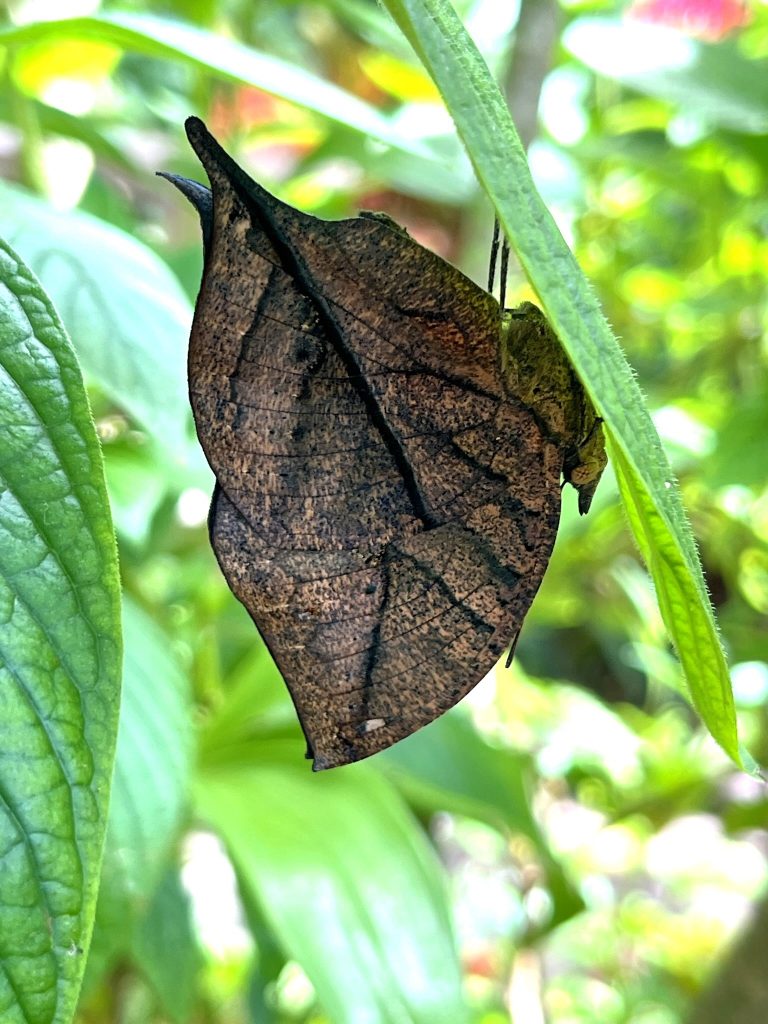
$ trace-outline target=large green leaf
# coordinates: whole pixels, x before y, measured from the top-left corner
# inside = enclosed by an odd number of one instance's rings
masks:
[[[0,243],[0,964],[0,1019],[6,1024],[65,1024],[72,1016],[90,938],[103,845],[119,705],[121,639],[117,562],[99,447],[75,356],[54,308],[33,275],[5,243]]]
[[[190,421],[185,373],[187,339],[192,315],[188,300],[168,267],[148,248],[124,232],[84,213],[54,211],[48,204],[19,189],[0,184],[0,203],[4,231],[50,293],[74,342],[85,372],[116,404],[129,413],[177,461],[185,456],[187,429]]]
[[[182,885],[178,869],[173,865],[165,874],[155,892],[148,911],[139,922],[132,941],[132,958],[150,983],[168,1017],[179,1024],[189,1021],[196,993],[197,976],[203,962],[193,927],[190,900]]]
[[[591,289],[533,183],[524,152],[506,106],[482,58],[460,22],[449,0],[382,0],[433,77],[456,124],[482,186],[492,200],[500,222],[572,362],[606,424],[615,451],[620,451],[633,475],[634,485],[646,510],[653,510],[653,528],[637,533],[638,544],[647,554],[649,542],[656,550],[648,564],[659,592],[669,591],[672,582],[685,603],[660,601],[661,613],[681,658],[691,696],[710,732],[727,753],[740,765],[735,714],[727,668],[695,545],[669,465],[635,379]],[[638,517],[629,512],[633,530],[639,527]]]
[[[193,748],[192,721],[189,682],[171,654],[167,638],[151,619],[128,599],[124,604],[125,659],[122,702],[112,796],[94,938],[94,963],[89,965],[89,983],[104,969],[115,954],[126,949],[132,940],[132,927],[149,904],[178,841],[187,806]]]
[[[14,47],[34,42],[65,39],[95,38],[147,56],[184,62],[223,78],[256,87],[305,107],[365,136],[407,152],[414,158],[431,156],[427,147],[398,131],[385,115],[356,97],[306,70],[271,55],[256,51],[236,41],[181,22],[148,15],[123,12],[101,16],[44,21],[0,30],[0,44]]]
[[[200,814],[221,836],[228,847],[242,883],[258,901],[287,955],[302,964],[333,1024],[433,1024],[438,1021],[465,1022],[459,970],[439,863],[415,821],[409,815],[392,788],[364,765],[320,775],[285,766],[255,767],[235,765],[207,770],[199,783],[196,796]]]

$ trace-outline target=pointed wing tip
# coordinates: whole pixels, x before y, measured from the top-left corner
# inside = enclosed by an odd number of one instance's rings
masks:
[[[384,729],[384,719],[373,719],[359,724],[354,738],[347,732],[336,729],[332,735],[327,734],[320,745],[314,745],[312,771],[318,772],[350,765],[359,762],[388,749],[432,722],[444,711],[429,712],[418,718],[406,721],[400,720]]]
[[[358,762],[381,751],[377,749],[366,753],[359,753],[355,751],[345,755],[316,755],[313,760],[312,765],[312,771],[313,773],[331,770],[337,768],[345,767]]]
[[[212,163],[221,163],[222,156],[226,161],[226,155],[219,144],[201,119],[195,116],[190,116],[185,121],[184,127],[189,142],[193,150],[207,171]]]
[[[210,134],[202,120],[196,116],[192,115],[185,120],[185,130],[188,138],[194,145],[193,138],[204,138]]]
[[[578,489],[578,510],[581,517],[588,514],[593,500],[596,484],[589,488],[583,487]]]
[[[305,216],[286,206],[249,176],[227,152],[210,132],[200,118],[191,115],[185,122],[185,129],[188,140],[192,148],[206,172],[214,192],[219,188],[233,188],[261,207],[268,207],[273,211],[280,209],[293,218]]]
[[[206,188],[202,184],[171,172],[167,172],[162,170],[158,170],[154,174],[169,182],[178,189],[186,194],[185,190],[190,186],[201,189]]]

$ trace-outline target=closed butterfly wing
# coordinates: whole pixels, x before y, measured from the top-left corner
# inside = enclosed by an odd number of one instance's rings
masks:
[[[197,119],[189,119],[187,133],[208,174],[213,199],[204,187],[176,180],[200,211],[206,239],[205,268],[189,346],[190,393],[199,438],[218,481],[210,518],[211,540],[225,577],[252,616],[289,686],[317,770],[349,763],[384,749],[447,711],[483,677],[517,634],[546,569],[558,525],[564,446],[505,384],[499,342],[502,315],[495,299],[384,219],[368,216],[328,223],[298,212],[269,195],[232,161]]]

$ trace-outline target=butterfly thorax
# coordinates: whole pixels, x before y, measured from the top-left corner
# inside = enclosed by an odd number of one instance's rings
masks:
[[[607,461],[600,419],[572,367],[564,350],[542,312],[531,302],[523,302],[519,307],[505,311],[502,318],[501,353],[502,370],[506,387],[533,413],[548,436],[554,439],[563,452],[563,477],[579,492],[579,511],[583,514],[587,512],[599,480]]]

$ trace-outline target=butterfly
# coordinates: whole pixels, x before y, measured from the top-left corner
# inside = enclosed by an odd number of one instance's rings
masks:
[[[290,690],[316,771],[346,764],[383,750],[453,707],[514,643],[547,567],[558,527],[562,479],[576,487],[580,512],[586,513],[606,461],[600,420],[545,318],[531,302],[504,312],[494,297],[416,241],[386,216],[373,213],[331,223],[300,212],[273,197],[242,170],[195,117],[187,120],[185,131],[210,180],[210,187],[166,173],[198,210],[203,230],[204,269],[191,332],[188,365],[190,398],[199,439],[217,480],[209,520],[211,544],[230,587],[252,616]]]

